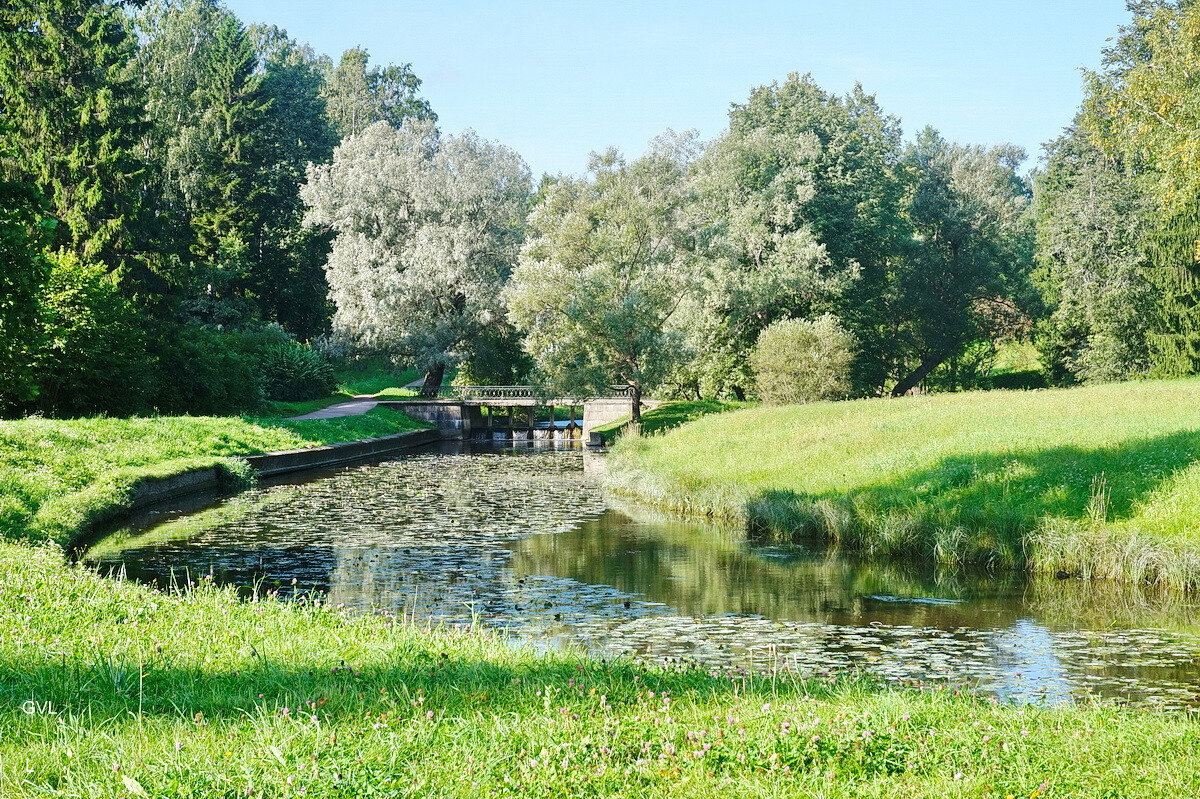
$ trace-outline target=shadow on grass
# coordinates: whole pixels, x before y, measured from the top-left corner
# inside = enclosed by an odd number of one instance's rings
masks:
[[[302,669],[283,662],[256,661],[243,670],[208,671],[175,667],[162,658],[141,663],[98,657],[89,663],[0,664],[0,706],[14,713],[24,706],[109,718],[149,716],[238,720],[253,712],[316,712],[333,722],[369,714],[483,713],[535,713],[546,708],[547,689],[560,697],[559,704],[598,708],[603,701],[616,708],[646,702],[647,690],[680,701],[731,698],[735,695],[755,697],[809,696],[818,698],[881,689],[881,684],[856,675],[833,682],[786,677],[746,679],[714,676],[694,667],[650,669],[622,660],[534,660],[521,666],[468,659],[446,653],[431,652],[394,666],[364,665],[333,659],[318,668]]]
[[[1200,431],[1187,431],[1100,448],[1060,447],[1031,451],[947,457],[929,468],[909,473],[898,479],[843,493],[807,495],[789,491],[765,491],[751,499],[745,508],[754,534],[762,536],[821,539],[871,555],[902,555],[955,563],[1018,568],[1027,565],[1026,539],[1042,519],[1054,517],[1103,523],[1131,518],[1142,500],[1200,457]]]

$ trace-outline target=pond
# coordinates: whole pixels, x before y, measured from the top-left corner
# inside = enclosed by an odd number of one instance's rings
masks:
[[[900,563],[867,563],[811,549],[756,542],[736,527],[673,518],[607,496],[586,470],[604,456],[569,450],[499,450],[447,444],[395,460],[308,475],[303,482],[263,486],[198,512],[171,515],[148,529],[132,529],[99,542],[84,559],[103,572],[164,586],[210,575],[216,582],[284,596],[320,592],[330,603],[448,623],[479,623],[505,629],[517,640],[541,647],[578,645],[604,656],[626,656],[653,662],[692,662],[721,669],[790,669],[821,674],[856,668],[896,681],[967,683],[1011,701],[1072,702],[1094,695],[1165,707],[1200,707],[1200,611],[1190,598],[1115,584],[943,571]]]

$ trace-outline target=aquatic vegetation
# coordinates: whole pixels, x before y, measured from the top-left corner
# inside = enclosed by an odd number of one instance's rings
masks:
[[[1070,710],[999,704],[953,686],[909,686],[901,690],[850,675],[802,679],[787,670],[762,676],[697,667],[645,668],[623,660],[514,648],[494,634],[466,626],[429,629],[389,615],[353,614],[313,601],[240,600],[235,592],[206,582],[166,594],[64,565],[54,549],[5,544],[0,555],[0,795],[117,797],[186,795],[358,797],[368,795],[633,796],[820,795],[830,797],[1192,795],[1200,788],[1200,727],[1184,716],[1087,705]]]

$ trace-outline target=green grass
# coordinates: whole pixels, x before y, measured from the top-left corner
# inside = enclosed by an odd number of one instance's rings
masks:
[[[748,407],[750,403],[731,402],[714,400],[669,401],[652,410],[643,413],[641,419],[641,434],[648,435],[665,431],[695,420],[703,416]],[[631,417],[626,416],[607,424],[596,427],[592,432],[599,434],[607,444],[612,444],[631,422]]]
[[[403,386],[420,378],[421,374],[413,369],[396,372],[385,359],[371,358],[347,364],[339,370],[336,377],[338,385],[337,390],[329,396],[303,401],[277,401],[267,404],[271,413],[281,417],[301,415],[316,411],[337,403],[344,402],[359,396],[366,396],[390,399],[404,398],[416,396],[418,392]]]
[[[849,677],[805,681],[786,675],[752,678],[689,669],[657,670],[560,653],[515,648],[487,632],[423,629],[388,617],[344,613],[313,602],[239,601],[233,592],[202,585],[182,593],[161,593],[63,565],[57,550],[9,544],[0,549],[0,795],[7,797],[97,797],[636,796],[640,797],[801,796],[833,797],[1190,796],[1200,788],[1200,728],[1189,718],[1100,707],[1065,710],[1006,707],[950,690],[897,690]]]
[[[675,509],[747,519],[758,528],[783,536],[816,537],[872,555],[928,558],[950,563],[1033,568],[1194,588],[1200,582],[1200,379],[1127,383],[1063,390],[1028,392],[1002,391],[749,409],[703,418],[661,436],[628,437],[618,442],[609,474],[616,488]]]
[[[55,541],[61,544],[109,508],[122,502],[132,485],[141,478],[167,476],[218,464],[234,479],[240,468],[226,459],[231,456],[308,447],[391,434],[428,426],[396,410],[376,409],[366,415],[329,420],[293,422],[277,418],[217,417],[98,418],[71,420],[28,419],[0,421],[0,538]]]

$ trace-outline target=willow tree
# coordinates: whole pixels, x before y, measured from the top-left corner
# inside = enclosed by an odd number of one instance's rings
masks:
[[[425,371],[424,395],[436,393],[447,368],[457,365],[476,341],[504,323],[500,293],[520,250],[522,222],[532,193],[529,170],[518,154],[502,146],[484,141],[469,131],[460,136],[440,136],[431,120],[409,119],[398,129],[381,121],[338,145],[331,164],[310,166],[301,194],[308,208],[306,224],[331,230],[335,235],[325,268],[334,307],[333,329],[361,346],[386,352],[396,360],[410,360]]]
[[[671,321],[694,286],[690,228],[682,217],[687,201],[684,160],[674,143],[663,141],[645,156],[627,164],[613,151],[592,157],[589,178],[558,180],[545,190],[543,200],[529,217],[530,238],[506,295],[512,320],[526,335],[526,345],[541,372],[554,387],[567,392],[601,392],[618,383],[632,391],[632,418],[639,421],[642,394],[667,372],[680,353],[678,336],[672,329]]]

